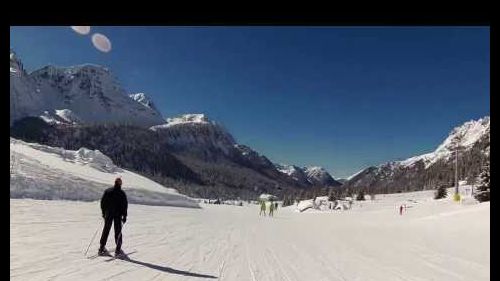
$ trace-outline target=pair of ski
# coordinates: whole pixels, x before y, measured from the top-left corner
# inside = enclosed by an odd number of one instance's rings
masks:
[[[121,255],[116,255],[114,256],[109,253],[102,255],[97,254],[90,256],[85,257],[88,259],[94,259],[98,257],[109,257],[109,259],[104,260],[107,261],[112,261],[117,259],[126,260],[127,260],[129,255],[134,253],[138,251],[135,250]]]

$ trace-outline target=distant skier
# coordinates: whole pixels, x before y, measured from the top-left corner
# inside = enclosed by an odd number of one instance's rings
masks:
[[[265,217],[266,213],[266,206],[265,201],[261,201],[260,211],[259,215],[262,215],[263,212]]]
[[[403,211],[403,205],[400,205],[399,212],[400,210],[400,215],[402,215]]]
[[[274,203],[272,202],[270,203],[269,212],[269,216],[273,216],[274,210]]]
[[[275,204],[274,208],[275,206],[274,210],[277,210],[278,208],[278,202],[275,202]]]
[[[120,256],[124,254],[121,249],[122,241],[122,237],[121,233],[122,227],[122,222],[126,223],[128,203],[126,194],[121,188],[122,184],[122,180],[116,177],[114,187],[106,189],[101,199],[100,206],[101,204],[102,215],[105,221],[100,242],[100,247],[98,253],[100,255],[109,255],[109,253],[105,247],[112,223],[114,225],[114,231],[116,247],[115,256]]]

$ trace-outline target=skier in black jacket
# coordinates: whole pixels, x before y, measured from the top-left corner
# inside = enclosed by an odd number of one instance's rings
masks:
[[[101,199],[100,206],[101,204],[102,215],[105,221],[100,242],[99,255],[109,255],[109,254],[105,247],[111,226],[114,222],[114,229],[116,248],[115,255],[122,255],[123,253],[121,249],[122,241],[121,228],[122,230],[122,222],[125,223],[127,216],[127,211],[128,205],[126,193],[121,188],[122,182],[120,178],[116,178],[114,187],[106,189]]]

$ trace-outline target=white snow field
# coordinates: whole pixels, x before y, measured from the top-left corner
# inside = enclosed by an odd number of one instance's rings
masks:
[[[259,216],[259,205],[232,206],[228,205],[202,205],[202,209],[130,204],[128,220],[123,229],[124,250],[131,253],[128,260],[111,260],[107,257],[85,258],[84,253],[95,231],[99,229],[87,255],[96,254],[102,225],[98,202],[57,201],[22,199],[10,199],[10,280],[263,280],[384,280],[465,280],[478,281],[490,279],[490,203],[462,204],[453,202],[449,199],[433,200],[431,191],[404,194],[378,195],[374,201],[354,202],[352,210],[298,213],[293,206],[278,209],[273,217]],[[113,233],[110,233],[107,249],[114,249]],[[407,204],[407,210],[400,216],[398,208],[402,204]]]

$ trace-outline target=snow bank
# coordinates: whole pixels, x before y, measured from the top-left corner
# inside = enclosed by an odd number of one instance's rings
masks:
[[[103,190],[113,185],[115,177],[121,177],[123,181],[123,189],[127,192],[129,203],[186,207],[200,207],[193,199],[180,194],[174,189],[165,187],[147,178],[116,166],[111,159],[97,150],[92,150],[84,148],[74,151],[32,143],[28,143],[11,138],[10,142],[12,171],[11,175],[10,194],[11,198],[28,198],[58,200],[56,199],[91,201],[100,199]]]
[[[303,200],[299,202],[297,206],[297,210],[300,212],[302,212],[306,210],[314,207],[314,204],[312,199],[308,200]]]
[[[85,148],[81,148],[77,151],[67,150],[57,147],[52,147],[35,143],[28,143],[11,138],[11,150],[22,153],[28,154],[34,157],[37,156],[43,157],[41,159],[48,161],[52,161],[51,164],[56,166],[56,168],[62,168],[60,164],[64,165],[69,162],[75,164],[86,165],[100,171],[110,173],[123,172],[123,170],[116,166],[111,159],[98,150],[92,150]],[[65,162],[57,163],[56,157],[58,157]],[[45,155],[36,152],[38,151],[48,153]]]

